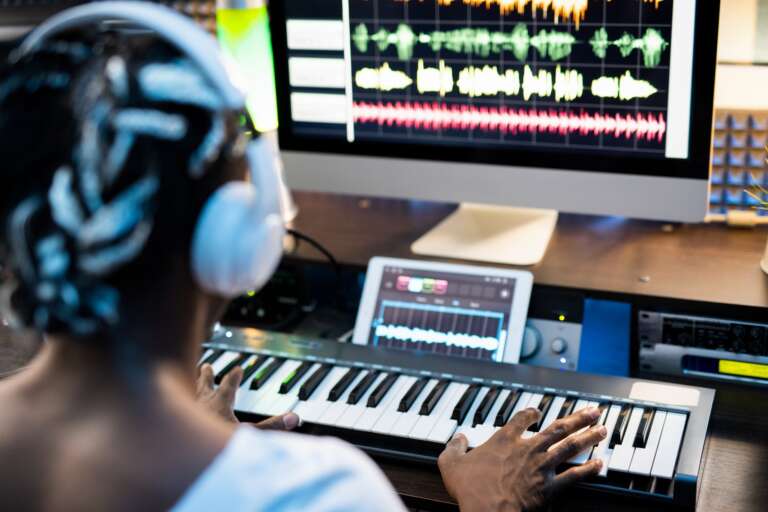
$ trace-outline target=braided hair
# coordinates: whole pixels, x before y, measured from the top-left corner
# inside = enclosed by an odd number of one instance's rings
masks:
[[[166,43],[153,38],[114,33],[88,34],[77,32],[52,40],[30,55],[12,61],[0,73],[0,151],[3,181],[0,191],[0,256],[13,275],[3,283],[8,310],[22,323],[44,331],[89,337],[116,324],[120,316],[122,288],[135,281],[135,275],[157,268],[159,263],[178,264],[169,258],[187,258],[196,217],[210,192],[228,178],[223,170],[243,160],[245,146],[239,113],[224,110],[221,99],[195,65]]]

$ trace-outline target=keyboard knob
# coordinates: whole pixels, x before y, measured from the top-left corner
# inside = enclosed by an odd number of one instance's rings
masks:
[[[550,347],[551,351],[556,354],[562,354],[567,350],[568,346],[567,341],[561,338],[557,338],[551,341]]]
[[[542,343],[542,335],[537,328],[530,326],[526,326],[521,347],[521,359],[528,359],[534,356],[538,351]]]

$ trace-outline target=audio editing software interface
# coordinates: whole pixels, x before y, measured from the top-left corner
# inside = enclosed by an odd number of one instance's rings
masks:
[[[348,142],[375,142],[514,149],[684,160],[689,155],[695,0],[315,0],[285,0],[285,32],[292,132],[299,136],[344,139]]]
[[[515,282],[512,278],[491,276],[469,275],[392,267],[385,267],[383,273],[370,333],[369,344],[390,348],[429,352],[447,355],[498,361],[502,360],[506,346]]]

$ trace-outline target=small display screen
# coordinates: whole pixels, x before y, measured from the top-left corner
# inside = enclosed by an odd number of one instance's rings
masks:
[[[707,357],[686,355],[683,359],[682,363],[683,369],[686,373],[698,375],[709,375],[727,379],[764,383],[768,381],[768,364],[764,364]]]
[[[369,344],[390,348],[497,361],[502,361],[508,339],[510,317],[515,289],[515,279],[506,277],[461,274],[386,266],[383,272],[369,337]]]

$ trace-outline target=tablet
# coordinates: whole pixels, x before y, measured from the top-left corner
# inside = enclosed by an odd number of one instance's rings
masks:
[[[518,363],[533,281],[532,273],[524,271],[424,261],[375,257],[370,261],[352,341],[356,344],[367,344],[396,349],[512,363]]]

